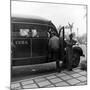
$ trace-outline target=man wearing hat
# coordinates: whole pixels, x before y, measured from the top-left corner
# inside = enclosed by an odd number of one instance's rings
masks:
[[[76,41],[72,39],[74,35],[72,32],[69,36],[69,40],[66,40],[66,45],[67,43],[66,47],[66,51],[67,61],[67,67],[68,71],[72,71],[72,59],[73,53],[72,46],[75,45]]]

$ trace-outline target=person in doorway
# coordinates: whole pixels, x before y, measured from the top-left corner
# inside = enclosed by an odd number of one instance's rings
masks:
[[[57,72],[58,72],[62,71],[60,70],[59,59],[59,45],[60,47],[59,42],[59,37],[56,36],[54,32],[51,33],[51,38],[49,40],[49,47],[50,53],[52,58],[56,59],[56,68]]]
[[[67,67],[68,71],[72,71],[72,63],[73,51],[72,46],[75,45],[76,41],[75,43],[75,40],[73,40],[73,34],[72,32],[69,36],[69,40],[66,40],[66,45],[67,43],[66,48],[66,53],[67,63]]]

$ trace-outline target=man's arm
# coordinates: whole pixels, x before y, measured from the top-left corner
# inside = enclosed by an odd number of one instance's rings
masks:
[[[73,45],[70,41],[66,40],[66,45],[71,46]]]

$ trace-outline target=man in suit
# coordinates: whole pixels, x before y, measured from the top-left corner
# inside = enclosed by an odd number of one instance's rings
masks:
[[[66,40],[66,45],[67,43],[66,47],[66,51],[67,63],[67,67],[68,71],[72,71],[72,59],[73,53],[72,46],[75,45],[76,41],[74,39],[73,41],[73,36],[72,32],[69,36],[69,40]]]

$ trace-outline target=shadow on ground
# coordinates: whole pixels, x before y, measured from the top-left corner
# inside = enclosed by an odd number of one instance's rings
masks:
[[[53,63],[48,63],[35,65],[21,66],[17,66],[13,67],[13,69],[11,73],[11,82],[17,81],[29,78],[32,78],[36,76],[49,74],[55,72],[56,72],[56,66],[55,62],[51,62]]]

